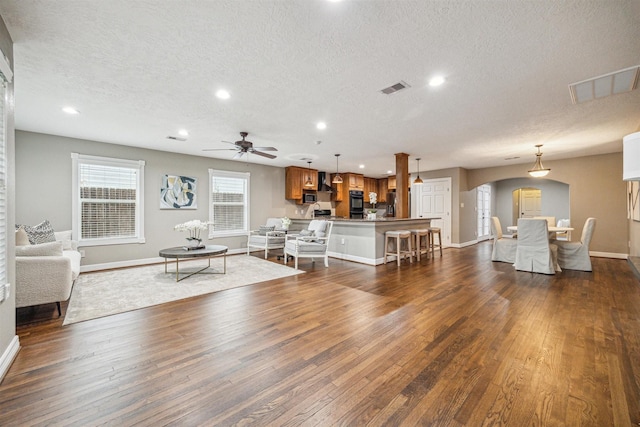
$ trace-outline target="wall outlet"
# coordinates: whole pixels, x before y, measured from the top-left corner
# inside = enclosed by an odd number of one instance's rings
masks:
[[[85,255],[85,250],[79,250],[81,257],[82,258],[84,258],[86,254]]]
[[[341,240],[341,244],[344,245],[345,244],[345,240],[343,237]]]

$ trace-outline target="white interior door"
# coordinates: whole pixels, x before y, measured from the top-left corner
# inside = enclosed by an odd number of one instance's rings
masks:
[[[438,227],[442,230],[443,247],[450,246],[451,242],[451,178],[441,178],[443,179],[424,180],[423,184],[418,186],[413,186],[412,193],[416,193],[416,212],[418,217],[427,218],[439,218],[432,221],[431,226]]]
[[[480,241],[491,238],[490,233],[491,203],[491,185],[482,185],[477,188],[477,240]]]
[[[541,216],[541,190],[537,189],[523,189],[521,192],[521,198],[520,205],[521,209],[519,217],[522,218],[531,218],[537,216]]]

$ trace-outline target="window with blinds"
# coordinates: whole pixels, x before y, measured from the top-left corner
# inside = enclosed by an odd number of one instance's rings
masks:
[[[2,78],[0,78],[0,170],[0,286],[4,286],[7,281],[7,189],[6,147],[7,131],[6,108],[6,81]]]
[[[144,171],[144,162],[78,155],[74,152],[74,211],[77,215],[74,219],[74,234],[83,246],[129,243],[140,243],[144,241],[142,221],[142,183]]]
[[[210,198],[210,208],[209,219],[213,224],[209,237],[215,237],[239,235],[244,235],[248,233],[249,191],[249,173],[243,173],[223,171],[219,171],[210,169],[209,172],[211,187]]]

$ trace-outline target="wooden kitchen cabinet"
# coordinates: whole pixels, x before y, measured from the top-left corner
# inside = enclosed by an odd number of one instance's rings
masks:
[[[315,192],[317,189],[317,183],[318,171],[314,169],[292,166],[285,168],[285,199],[291,200],[295,200],[297,204],[303,204],[303,194],[305,190],[304,185],[308,178],[311,178],[314,186],[309,189]]]
[[[377,199],[377,203],[381,202],[380,201],[380,198],[378,192],[378,184],[376,179],[374,178],[364,177],[364,202],[369,203],[370,203],[370,199],[369,195],[371,192],[375,192],[378,196]]]
[[[388,182],[388,190],[395,190],[396,188],[396,176],[394,175],[395,176],[390,176],[387,178]]]
[[[377,180],[378,203],[386,203],[386,196],[388,192],[388,179],[386,178],[382,178]]]
[[[349,190],[360,191],[364,191],[364,175],[360,174],[350,173],[345,174],[345,179],[348,183]]]

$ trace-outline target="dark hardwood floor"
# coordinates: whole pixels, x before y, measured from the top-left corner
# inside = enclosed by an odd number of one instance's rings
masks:
[[[510,264],[490,262],[491,242],[460,249],[445,249],[443,257],[397,267],[394,263],[373,267],[331,259],[329,268],[304,258],[299,266],[308,273],[62,327],[54,305],[18,310],[21,350],[0,387],[0,425],[118,425],[165,425],[382,426],[416,425],[439,426],[524,425],[575,426],[628,426],[640,423],[640,283],[625,260],[593,258],[593,272],[566,271],[556,276],[516,272]]]

